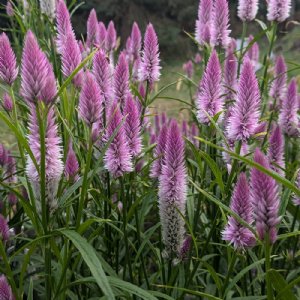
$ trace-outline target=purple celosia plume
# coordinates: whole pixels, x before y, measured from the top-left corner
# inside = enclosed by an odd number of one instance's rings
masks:
[[[48,60],[45,54],[41,50],[34,35],[31,31],[28,31],[26,35],[25,42],[22,55],[21,70],[21,94],[27,102],[35,103],[39,100],[41,100],[48,104],[53,101],[57,91],[56,82],[52,66]]]
[[[139,82],[139,71],[141,63],[141,58],[139,57],[134,61],[132,69],[132,75],[131,77],[133,82]]]
[[[4,82],[9,85],[12,85],[16,79],[18,74],[18,70],[17,65],[15,53],[11,47],[10,42],[6,34],[2,33],[0,36],[0,80]]]
[[[138,156],[141,153],[142,149],[141,127],[140,124],[140,114],[136,103],[133,99],[130,93],[128,95],[125,102],[124,111],[124,116],[126,116],[125,125],[125,130],[127,137],[128,144],[131,155],[134,158]]]
[[[196,22],[195,37],[197,41],[200,45],[208,44],[210,43],[211,33],[213,4],[213,0],[200,0],[198,10],[198,18]]]
[[[120,109],[118,104],[115,100],[110,107],[108,117],[108,126],[106,134],[108,138],[114,134],[116,130],[118,130],[115,136],[109,146],[105,154],[104,161],[106,169],[116,178],[122,176],[126,173],[133,171],[132,159],[125,131],[124,125],[120,125],[122,121],[123,116]]]
[[[111,52],[115,49],[116,45],[117,35],[115,28],[114,23],[113,21],[110,21],[108,26],[107,28],[106,35],[105,46],[106,50],[109,54]]]
[[[120,105],[122,110],[124,105],[124,104],[128,94],[129,94],[129,69],[125,54],[122,52],[119,57],[118,62],[115,69],[114,76],[113,86],[114,92],[114,100],[116,100]]]
[[[269,21],[273,21],[282,22],[286,20],[290,15],[291,4],[291,0],[269,0],[268,3],[268,7],[267,18]]]
[[[255,130],[258,125],[260,112],[259,110],[260,106],[260,94],[258,82],[255,74],[253,66],[249,58],[246,58],[242,66],[242,69],[238,84],[238,89],[237,94],[236,101],[232,109],[231,115],[229,118],[229,123],[227,128],[227,132],[228,138],[234,141],[237,140],[246,141],[253,135]]]
[[[293,201],[296,206],[300,206],[300,196],[294,195],[293,197]],[[296,181],[295,183],[299,190],[300,188],[300,170],[299,168],[297,175]]]
[[[193,122],[190,127],[190,131],[189,136],[190,136],[190,140],[197,149],[199,146],[199,141],[194,137],[197,137],[199,134],[199,130],[196,123],[194,122]]]
[[[14,15],[14,11],[13,6],[11,0],[8,0],[6,6],[6,13],[9,17],[13,17]]]
[[[157,139],[157,144],[154,151],[154,160],[151,166],[150,173],[150,177],[154,178],[158,178],[161,174],[161,172],[164,160],[165,153],[166,143],[168,133],[168,129],[167,124],[163,125]]]
[[[142,39],[141,33],[138,24],[135,22],[133,23],[131,34],[131,53],[133,57],[134,60],[138,59],[140,55]]]
[[[193,242],[192,238],[189,234],[184,240],[182,246],[180,250],[180,254],[179,257],[182,261],[183,260],[187,258],[192,246],[192,242]]]
[[[189,126],[186,120],[184,120],[183,119],[181,128],[183,137],[188,137]]]
[[[222,72],[220,63],[218,57],[217,52],[214,50],[211,55],[201,81],[200,84],[196,102],[198,110],[197,117],[200,123],[209,124],[210,122],[207,114],[211,117],[213,117],[221,111],[223,107],[222,89],[221,85],[222,79]]]
[[[80,117],[86,122],[88,126],[92,127],[93,123],[97,122],[102,119],[103,103],[103,99],[100,88],[95,79],[92,73],[86,70],[85,77],[82,87],[81,93],[80,93],[78,109]]]
[[[281,55],[276,57],[274,73],[274,79],[271,86],[270,92],[270,96],[275,99],[277,104],[276,106],[282,102],[286,95],[287,83],[287,68],[284,57]]]
[[[75,39],[76,39],[75,34],[72,27],[70,14],[64,0],[58,0],[57,2],[56,15],[56,20],[57,40],[56,38],[57,49],[58,53],[61,53],[63,49],[66,42],[66,39],[67,35],[72,34],[74,38]]]
[[[3,101],[2,103],[3,107],[7,112],[11,112],[13,109],[13,102],[9,94],[8,93],[4,93],[3,97]]]
[[[103,22],[99,22],[99,45],[101,49],[105,50],[105,46],[106,34],[106,28],[104,23]]]
[[[228,45],[230,41],[229,35],[231,31],[227,28],[229,28],[229,13],[228,4],[227,0],[216,0],[214,3],[211,31],[211,43],[215,46],[220,46],[223,48],[227,48]]]
[[[237,84],[237,78],[238,62],[236,57],[233,51],[227,51],[225,60],[224,65],[223,81],[225,98],[225,103],[230,102],[234,102],[235,98],[236,98]]]
[[[112,86],[111,88],[112,83],[110,71],[110,67],[108,59],[106,56],[105,52],[103,50],[99,50],[95,55],[93,61],[93,73],[98,84],[100,88],[102,96],[103,96],[105,106],[107,107],[110,103],[112,94]]]
[[[6,172],[5,174],[7,183],[12,184],[16,184],[17,180],[16,173],[16,161],[14,157],[9,153],[11,152],[7,152],[6,167]],[[14,205],[17,203],[17,199],[16,195],[12,192],[10,192],[8,196],[8,198],[9,204],[13,206]]]
[[[63,166],[61,148],[61,140],[58,134],[58,128],[55,119],[55,113],[52,107],[49,110],[47,117],[47,122],[45,130],[45,172],[47,187],[46,185],[47,204],[50,209],[54,209],[57,207],[56,196],[59,181],[63,171]],[[29,125],[29,145],[38,165],[41,163],[40,140],[39,127],[37,119],[35,106],[31,105],[30,107],[31,111]],[[33,186],[37,199],[40,197],[40,176],[31,158],[28,155],[27,162],[26,172]],[[37,209],[41,211],[40,203],[37,203]]]
[[[161,66],[160,68],[159,50],[158,39],[155,31],[153,26],[150,22],[147,26],[144,39],[144,43],[143,47],[142,58],[139,75],[141,81],[148,81],[150,86],[155,82],[159,80]]]
[[[78,176],[79,170],[79,164],[75,153],[73,149],[72,142],[69,143],[68,151],[66,159],[65,167],[65,171],[64,171],[66,178],[72,182],[77,180],[80,177]]]
[[[184,223],[185,225],[184,219],[186,207],[187,177],[187,173],[185,165],[185,145],[179,128],[177,123],[174,119],[170,124],[167,137],[165,149],[165,158],[161,173],[159,180],[158,197],[159,195],[159,210],[162,229],[162,237],[165,247],[165,256],[170,258],[174,254],[178,257],[184,241],[185,232]]]
[[[7,158],[8,154],[6,149],[5,148],[3,144],[0,144],[0,164],[3,168],[5,166],[7,162]]]
[[[245,173],[241,173],[236,184],[232,195],[230,207],[232,211],[236,213],[243,221],[250,225],[253,223],[253,210],[251,202],[250,191],[246,175]],[[240,250],[254,246],[256,241],[253,233],[248,228],[244,226],[238,221],[234,217],[230,216],[228,219],[228,222],[222,234],[222,238],[227,241],[234,246],[235,249]]]
[[[239,0],[238,7],[238,17],[244,22],[249,22],[255,19],[256,16],[258,11],[258,0]]]
[[[9,240],[10,235],[8,223],[7,219],[1,214],[0,215],[0,237],[3,242],[5,242]]]
[[[187,77],[191,79],[193,77],[194,71],[193,62],[190,60],[184,64],[183,65],[183,70],[185,73]]]
[[[92,47],[95,45],[99,45],[100,40],[99,29],[99,24],[97,19],[97,15],[95,9],[92,9],[89,15],[87,22],[87,36],[86,43],[87,47],[91,48]]]
[[[272,132],[269,139],[268,159],[269,159],[271,169],[272,169],[279,174],[279,175],[284,176],[285,163],[284,160],[284,138],[281,131],[280,126],[276,126],[274,130]]]
[[[255,168],[252,168],[251,173],[251,199],[254,210],[254,214],[256,225],[257,232],[259,237],[263,241],[269,234],[269,240],[272,245],[275,242],[277,237],[277,230],[276,226],[280,223],[280,219],[278,215],[279,209],[279,203],[278,186],[275,179],[264,173]],[[265,168],[270,169],[269,163],[265,155],[257,148],[254,154],[254,162],[255,162]]]
[[[287,135],[292,137],[296,137],[299,136],[299,122],[297,113],[298,107],[298,106],[297,83],[295,78],[293,79],[292,79],[288,87],[287,93],[282,102],[282,107],[280,111],[279,118],[279,123],[283,132]]]
[[[166,112],[162,112],[161,115],[161,124],[164,125],[168,122],[168,118]]]
[[[82,57],[79,45],[73,34],[69,33],[66,37],[65,39],[65,43],[61,52],[62,72],[65,77],[69,77],[76,68],[78,67],[82,60]],[[75,86],[79,88],[81,86],[82,82],[83,73],[81,69],[75,76],[72,80]]]
[[[254,42],[250,48],[248,50],[246,54],[252,62],[255,68],[259,61],[259,46],[257,42]],[[251,35],[249,35],[248,42],[249,45],[253,40],[255,38]]]
[[[15,298],[12,292],[12,290],[9,284],[5,275],[1,275],[0,278],[0,300],[15,300]]]

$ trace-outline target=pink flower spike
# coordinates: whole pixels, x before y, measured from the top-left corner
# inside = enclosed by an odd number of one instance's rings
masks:
[[[7,219],[1,214],[0,215],[0,237],[3,242],[5,242],[9,240],[10,235],[8,223]],[[1,292],[0,295],[1,297]]]
[[[226,49],[230,41],[229,35],[231,31],[231,30],[227,29],[229,28],[229,14],[228,1],[226,0],[215,0],[214,5],[212,21],[211,40],[212,45],[217,46],[221,46],[221,47]]]
[[[238,62],[236,57],[233,51],[228,51],[226,55],[226,56],[224,64],[224,70],[223,81],[225,98],[225,102],[234,102],[236,98],[237,84],[237,76]]]
[[[93,123],[97,122],[102,119],[103,103],[103,98],[101,94],[101,91],[93,75],[88,71],[86,71],[85,77],[79,99],[79,104],[78,108],[80,117],[84,120],[89,127],[92,127]]]
[[[159,64],[160,63],[159,54],[159,50],[158,39],[155,31],[153,26],[150,22],[147,27],[144,39],[144,43],[142,55],[142,60],[139,73],[140,81],[148,81],[151,86],[155,82],[159,80],[160,76],[160,70],[161,68]]]
[[[282,55],[278,56],[277,55],[275,62],[274,79],[271,86],[270,92],[270,96],[276,100],[277,105],[280,105],[286,95],[287,85],[287,68],[284,57]]]
[[[258,10],[258,0],[239,0],[238,7],[238,17],[244,22],[249,22],[254,20],[257,14]]]
[[[15,300],[15,298],[12,292],[12,290],[9,284],[5,275],[1,275],[0,278],[0,299],[3,300]]]
[[[213,6],[213,1],[211,0],[201,0],[199,1],[198,14],[198,18],[196,22],[195,34],[195,38],[200,45],[208,44],[210,43],[211,33]]]
[[[8,0],[6,6],[6,13],[9,17],[13,17],[14,15],[14,10],[11,0]]]
[[[106,28],[104,23],[103,22],[99,22],[99,45],[101,49],[105,50],[105,46],[106,34]]]
[[[15,53],[11,47],[10,42],[6,34],[4,33],[3,32],[0,36],[0,81],[2,81],[9,85],[12,85],[16,79],[18,74],[18,70],[17,65]]]
[[[214,50],[211,55],[201,81],[200,84],[196,102],[198,110],[197,117],[200,123],[209,124],[210,122],[207,114],[211,117],[213,117],[220,112],[223,108],[222,87],[221,88],[222,76],[222,72],[220,63],[218,57],[217,52]]]
[[[13,102],[10,96],[8,95],[10,94],[4,93],[3,100],[3,104],[2,102],[3,107],[7,112],[11,112],[13,109]]]
[[[250,195],[250,191],[247,179],[245,173],[240,173],[239,177],[233,192],[230,205],[231,210],[237,214],[245,222],[250,225],[253,223],[253,212]],[[256,241],[254,234],[246,227],[245,227],[233,217],[231,215],[228,219],[228,223],[223,232],[222,233],[222,239],[230,242],[230,244],[233,244],[234,248],[240,250],[254,246]]]
[[[100,41],[99,26],[95,9],[92,9],[89,15],[87,23],[87,33],[86,46],[90,48],[96,45],[99,45]]]
[[[133,23],[131,34],[131,54],[133,55],[133,59],[136,60],[140,55],[142,39],[141,33],[138,24],[135,22]]]
[[[116,47],[117,35],[115,28],[114,23],[113,21],[110,21],[106,32],[106,39],[105,46],[106,50],[108,53],[112,52],[115,48]]]
[[[278,215],[279,211],[279,203],[278,186],[275,180],[271,177],[262,172],[255,168],[252,168],[251,173],[251,193],[252,203],[254,210],[254,214],[256,223],[256,227],[258,234],[259,238],[263,241],[268,234],[271,244],[272,244],[276,241],[277,237],[277,228],[276,228],[280,221],[280,219]],[[264,154],[257,148],[254,154],[254,162],[259,164],[266,169],[271,169],[268,161]]]
[[[290,15],[291,4],[291,0],[269,0],[268,2],[268,6],[267,19],[270,21],[276,21],[279,23],[285,21]]]
[[[69,144],[67,156],[65,166],[65,175],[67,179],[68,180],[75,181],[79,178],[78,174],[79,170],[79,164],[75,153],[72,146],[72,142],[69,143]]]

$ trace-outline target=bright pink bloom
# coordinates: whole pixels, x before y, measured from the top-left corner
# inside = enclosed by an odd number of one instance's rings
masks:
[[[299,122],[297,112],[298,108],[298,104],[297,85],[296,79],[292,79],[288,87],[287,94],[285,98],[283,99],[282,103],[282,107],[280,111],[279,118],[279,123],[283,132],[287,135],[292,137],[296,137],[299,136]]]
[[[279,203],[280,203],[278,191],[278,186],[276,182],[273,178],[269,176],[255,168],[252,168],[251,173],[251,193],[252,203],[254,210],[254,214],[256,223],[256,227],[259,238],[263,241],[268,234],[270,241],[273,245],[277,238],[277,230],[276,226],[280,223],[280,219],[278,215],[279,209]],[[266,169],[271,169],[268,161],[264,154],[257,148],[254,155],[254,162],[259,164]]]
[[[227,130],[228,134],[228,138],[234,141],[237,140],[247,141],[254,133],[259,121],[260,111],[259,112],[260,104],[260,93],[258,83],[251,61],[247,57],[242,65],[242,69],[238,84],[237,98],[232,110],[231,116],[229,118],[229,122]]]
[[[72,142],[69,143],[69,144],[67,156],[65,166],[65,170],[64,172],[67,179],[68,180],[75,181],[79,178],[78,174],[79,170],[79,164],[75,153],[72,146]]]
[[[248,49],[246,56],[247,54],[248,56],[253,63],[254,67],[259,63],[259,52],[260,54],[259,46],[257,42],[252,43],[254,44]],[[248,44],[250,44],[254,38],[252,35],[249,35],[248,42]]]
[[[3,100],[3,104],[2,102],[3,107],[7,112],[11,112],[13,109],[13,102],[9,94],[8,93],[4,93]]]
[[[236,98],[237,84],[237,74],[238,64],[237,59],[233,51],[227,51],[225,60],[224,64],[224,68],[223,81],[225,98],[225,102],[234,102]]]
[[[158,190],[159,202],[159,210],[162,227],[162,237],[165,247],[165,256],[170,257],[173,253],[179,257],[184,240],[185,234],[184,221],[183,217],[185,216],[186,204],[187,182],[187,171],[185,165],[185,145],[179,128],[177,122],[174,120],[171,121],[166,142],[165,155],[165,159],[162,168],[162,172],[159,178],[159,186]]]
[[[79,103],[78,108],[80,117],[85,121],[88,126],[92,127],[93,123],[97,122],[102,119],[103,103],[103,98],[101,94],[101,91],[93,75],[88,71],[85,72],[85,77],[79,99]]]
[[[230,41],[229,35],[231,31],[231,30],[227,29],[229,28],[229,13],[228,4],[227,0],[215,0],[214,5],[212,22],[211,37],[211,43],[215,46],[220,46],[226,49]]]
[[[136,60],[140,55],[142,39],[141,33],[138,24],[135,22],[133,23],[131,34],[131,53],[133,57],[134,60]]]
[[[198,10],[198,18],[196,22],[195,37],[195,38],[200,45],[204,45],[205,43],[209,44],[210,42],[212,26],[212,19],[213,5],[213,1],[211,0],[200,0]]]
[[[129,148],[125,131],[124,124],[119,127],[122,121],[123,116],[120,109],[118,104],[115,100],[109,109],[108,120],[107,137],[110,137],[118,130],[115,136],[105,154],[104,161],[106,169],[116,178],[122,176],[126,173],[133,171],[132,159]]]
[[[16,79],[18,74],[18,70],[17,65],[15,53],[11,47],[10,42],[6,34],[4,33],[3,32],[0,36],[0,81],[2,81],[9,85],[12,85]]]
[[[9,284],[5,275],[1,275],[0,278],[0,300],[15,300],[15,298],[12,292],[12,290]]]
[[[269,0],[268,3],[268,9],[267,18],[269,21],[273,21],[282,22],[286,20],[290,15],[291,4],[291,0]]]
[[[197,97],[197,109],[198,107],[197,117],[200,123],[209,124],[210,122],[207,114],[211,117],[213,117],[220,112],[223,108],[222,87],[221,88],[222,76],[222,72],[220,63],[218,57],[217,52],[214,50],[211,55],[201,81]]]
[[[284,57],[281,55],[276,57],[274,75],[274,79],[271,86],[270,92],[270,96],[277,100],[277,105],[279,104],[280,105],[286,95],[287,85],[287,68]]]
[[[258,0],[239,0],[238,7],[238,16],[241,20],[245,22],[249,22],[255,19],[256,16],[258,11]]]
[[[115,28],[114,23],[115,22],[111,21],[110,22],[107,29],[106,34],[106,39],[105,46],[106,50],[108,53],[114,50],[116,46],[117,34]]]
[[[106,34],[106,28],[104,23],[103,22],[99,22],[99,45],[101,49],[105,50],[105,46]]]
[[[232,195],[230,207],[232,211],[236,213],[245,222],[250,225],[253,223],[253,210],[250,195],[250,191],[247,178],[245,173],[241,173],[236,184]],[[254,235],[248,228],[244,226],[232,216],[228,217],[228,223],[222,233],[222,239],[228,241],[233,244],[235,249],[243,250],[244,248],[248,248],[254,246],[256,241]]]
[[[142,149],[141,127],[140,124],[140,114],[137,105],[136,101],[134,101],[130,93],[128,95],[125,102],[124,111],[124,116],[126,117],[125,126],[125,130],[127,137],[128,144],[130,151],[131,154],[133,158],[138,156],[141,153]]]
[[[160,68],[159,50],[158,39],[155,31],[153,26],[150,22],[147,27],[144,39],[144,43],[142,55],[142,60],[140,68],[140,74],[139,72],[140,81],[148,81],[150,85],[159,80],[161,66]]]
[[[95,9],[92,9],[89,15],[87,23],[87,36],[86,43],[87,47],[91,48],[92,47],[95,45],[99,45],[100,39],[99,30],[99,26]]]
[[[187,77],[191,79],[192,78],[194,73],[194,69],[193,64],[191,60],[190,60],[184,64],[183,65],[183,70],[186,74]]]

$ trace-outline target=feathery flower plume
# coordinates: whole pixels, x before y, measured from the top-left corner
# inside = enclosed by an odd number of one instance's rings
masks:
[[[200,0],[198,10],[198,18],[196,22],[195,37],[195,38],[200,45],[204,45],[205,43],[210,44],[212,20],[213,5],[213,1],[211,0]]]
[[[13,17],[14,15],[14,11],[13,6],[11,0],[8,0],[6,6],[6,13],[9,17]]]
[[[93,73],[101,91],[101,93],[104,99],[104,103],[107,107],[110,104],[112,92],[111,83],[110,65],[105,53],[103,50],[99,50],[95,55],[93,59]]]
[[[62,50],[61,55],[62,68],[62,72],[65,77],[69,77],[72,73],[78,66],[81,63],[82,59],[81,53],[78,42],[77,41],[72,33],[68,33],[65,39],[65,43]],[[83,73],[81,69],[72,80],[75,86],[79,88],[82,85]]]
[[[185,215],[187,184],[187,171],[184,163],[185,159],[185,145],[179,128],[177,123],[174,119],[170,125],[167,138],[165,152],[165,158],[161,174],[159,178],[159,186],[158,190],[159,202],[159,210],[162,227],[162,237],[165,247],[165,257],[171,257],[173,253],[178,257],[180,256],[180,252],[184,241],[185,231],[184,225],[185,223],[183,218]]]
[[[118,62],[115,69],[114,76],[113,88],[114,90],[114,98],[120,105],[122,110],[126,99],[129,92],[129,69],[125,54],[122,52],[119,57]]]
[[[49,19],[54,19],[55,15],[56,5],[56,0],[40,0],[40,8],[42,13],[46,15]]]
[[[4,93],[3,100],[3,104],[2,102],[3,107],[7,112],[11,112],[13,109],[13,102],[11,98],[8,93]]]
[[[7,162],[7,158],[8,154],[6,149],[5,148],[3,144],[0,144],[0,164],[3,168],[5,166]]]
[[[136,157],[141,153],[142,149],[141,129],[140,122],[140,114],[136,103],[133,99],[130,93],[128,95],[125,102],[124,111],[124,116],[126,116],[125,125],[125,130],[127,137],[128,144],[132,157]]]
[[[298,188],[300,189],[300,170],[299,168],[296,180],[296,183],[295,183]],[[300,206],[300,197],[298,196],[294,196],[293,199],[294,204],[298,206]]]
[[[103,22],[99,22],[99,45],[101,49],[105,50],[105,46],[106,34],[106,28],[104,23]]]
[[[199,131],[197,126],[195,122],[193,122],[190,127],[190,132],[189,137],[190,135],[190,140],[197,149],[199,146],[199,142],[195,137],[199,135]]]
[[[218,57],[217,52],[214,50],[211,55],[199,86],[199,91],[197,97],[197,109],[198,107],[197,117],[200,123],[208,124],[210,122],[207,114],[212,117],[213,117],[222,110],[223,106],[222,91],[221,87],[222,77],[222,72],[220,63]]]
[[[0,36],[0,80],[4,82],[9,85],[12,85],[16,79],[18,74],[18,70],[17,65],[15,53],[11,47],[10,42],[6,34],[2,33]]]
[[[297,84],[296,79],[292,79],[288,87],[287,94],[285,98],[283,99],[282,103],[282,107],[280,111],[279,118],[279,123],[283,132],[289,136],[294,137],[300,136],[299,135],[299,122],[297,114],[298,106]]]
[[[231,30],[227,29],[229,28],[229,13],[228,4],[227,0],[216,0],[214,3],[211,32],[211,43],[215,46],[220,46],[226,49],[230,41],[229,35],[231,31]]]
[[[159,133],[157,140],[157,144],[154,151],[154,159],[155,159],[151,166],[150,173],[150,177],[153,178],[158,178],[161,174],[161,172],[164,160],[166,144],[166,142],[168,134],[168,129],[167,124],[163,125]]]
[[[284,176],[284,171],[281,169],[285,169],[284,154],[284,138],[281,131],[280,126],[276,126],[276,127],[272,132],[269,139],[268,159],[269,159],[271,169],[272,169],[279,174],[279,175]]]
[[[231,200],[230,208],[234,212],[250,226],[253,222],[253,211],[251,203],[250,191],[247,179],[245,173],[241,173],[235,186]],[[254,235],[248,228],[243,226],[240,222],[235,219],[235,218],[231,216],[228,218],[228,222],[222,234],[222,239],[228,241],[233,245],[235,249],[240,250],[254,246],[256,241]]]
[[[0,299],[3,300],[14,300],[15,298],[12,292],[12,290],[9,284],[5,275],[1,275],[0,278]]]
[[[75,153],[72,146],[72,142],[70,141],[68,149],[68,151],[65,166],[65,171],[64,171],[66,178],[72,182],[74,181],[78,181],[76,180],[79,179],[78,171],[79,173],[79,164]]]
[[[202,58],[200,54],[198,53],[197,53],[194,58],[194,61],[196,64],[200,64],[202,60]]]
[[[285,21],[290,15],[291,4],[291,0],[269,0],[268,2],[268,6],[267,19],[270,21],[276,21],[280,23],[281,22]]]
[[[183,137],[188,137],[188,134],[189,128],[188,124],[186,120],[184,120],[183,119],[181,128]]]
[[[122,114],[118,104],[115,100],[110,107],[108,117],[108,124],[107,133],[106,133],[108,137],[112,136],[115,132],[118,129],[116,134],[105,154],[104,160],[105,164],[105,168],[116,178],[121,176],[125,173],[133,171],[132,159],[129,148],[126,135],[124,126],[120,125],[122,121]],[[120,127],[118,130],[119,125]]]
[[[89,15],[87,22],[87,36],[86,43],[87,47],[91,48],[92,47],[95,45],[99,45],[100,40],[99,31],[99,26],[95,9],[92,9]]]
[[[8,241],[8,240],[10,236],[9,228],[7,220],[1,213],[0,215],[0,237],[4,243],[5,242]]]
[[[108,53],[112,52],[115,48],[116,47],[117,35],[115,28],[114,23],[113,21],[110,21],[108,26],[107,28],[106,35],[105,46],[106,50]]]
[[[274,80],[272,83],[270,91],[270,96],[276,100],[279,105],[283,100],[285,98],[287,86],[287,68],[284,57],[281,55],[276,57],[275,66],[274,76]]]
[[[250,59],[253,63],[254,67],[259,63],[259,46],[257,42],[254,42],[252,46],[249,49],[246,54]],[[254,38],[252,35],[249,35],[248,42],[248,44],[250,44]]]
[[[192,238],[189,234],[185,239],[180,250],[180,260],[183,260],[187,258],[188,257],[188,253],[190,252],[192,244]]]
[[[68,34],[72,34],[74,38],[75,39],[76,39],[75,34],[72,27],[70,14],[64,0],[57,0],[56,17],[56,18],[57,40],[56,38],[57,49],[58,53],[62,53],[64,46],[66,42],[66,38]]]
[[[93,75],[88,71],[86,71],[85,77],[79,99],[79,103],[78,108],[80,116],[87,124],[88,126],[92,127],[93,123],[95,123],[102,118],[103,104],[103,98],[101,94],[101,91]]]
[[[133,57],[131,51],[131,37],[129,36],[126,41],[126,46],[124,52],[126,55],[126,56],[128,63],[131,63],[133,61]]]
[[[12,156],[11,156],[10,152],[7,153],[6,166],[6,171],[5,175],[7,178],[6,182],[7,181],[10,184],[14,184],[17,182],[16,171],[16,162],[14,157]],[[13,206],[14,205],[17,203],[17,198],[15,194],[11,192],[10,192],[8,196],[8,198],[9,204]]]
[[[255,130],[258,125],[259,119],[260,93],[257,79],[254,70],[253,66],[249,58],[246,58],[242,66],[242,70],[238,84],[237,98],[232,110],[231,116],[229,118],[229,122],[227,130],[228,138],[234,141],[237,140],[246,141],[253,135]]]
[[[244,22],[249,22],[255,19],[256,16],[258,11],[258,0],[239,0],[238,7],[238,17]]]
[[[276,240],[277,236],[277,230],[276,226],[280,223],[280,219],[278,215],[279,209],[279,203],[278,186],[275,180],[271,177],[262,172],[255,168],[252,168],[251,173],[251,193],[252,203],[254,210],[254,214],[256,223],[256,227],[259,238],[263,241],[268,234],[272,245]],[[254,161],[262,166],[267,169],[271,169],[268,161],[264,154],[257,148],[254,154]]]
[[[191,60],[187,61],[189,62],[183,64],[183,71],[186,73],[187,77],[191,79],[193,77],[194,71],[193,64]]]
[[[167,123],[167,118],[168,120],[166,112],[162,112],[161,115],[161,124],[164,125]]]
[[[61,140],[58,134],[58,128],[55,122],[55,115],[54,110],[51,106],[48,113],[45,134],[45,167],[47,188],[46,186],[47,203],[50,209],[54,209],[57,207],[56,196],[59,181],[63,171],[63,166],[61,148]],[[40,142],[39,127],[37,119],[35,107],[31,105],[31,110],[29,126],[29,145],[38,165],[40,165],[41,161]],[[39,200],[40,194],[40,176],[31,158],[28,155],[27,162],[26,173],[32,183],[36,196]],[[40,203],[37,203],[37,208],[39,212],[41,210]]]
[[[141,58],[139,57],[134,61],[132,69],[132,81],[135,82],[139,82],[139,71],[141,63]]]
[[[144,39],[144,43],[142,55],[142,59],[141,63],[139,76],[141,81],[148,81],[150,85],[159,80],[160,74],[160,70],[161,68],[159,64],[160,61],[159,56],[159,48],[157,36],[153,26],[150,22],[147,26],[145,35]]]
[[[135,60],[139,58],[141,49],[142,38],[140,30],[138,24],[135,22],[133,23],[131,34],[131,54],[133,55],[133,59]]]
[[[54,75],[52,66],[48,60],[45,54],[41,50],[34,35],[31,31],[28,31],[25,38],[25,44],[23,50],[21,66],[21,94],[27,102],[35,103],[39,100],[43,100],[47,104],[53,100],[56,93],[56,83]]]
[[[223,80],[225,99],[225,103],[228,102],[232,102],[234,101],[236,97],[237,85],[237,74],[238,64],[237,59],[233,52],[234,51],[227,51],[225,60],[224,65],[224,69]]]

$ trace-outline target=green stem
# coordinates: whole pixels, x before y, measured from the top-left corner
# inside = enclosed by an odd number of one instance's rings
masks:
[[[226,278],[225,279],[222,290],[222,295],[224,300],[225,298],[226,295],[224,294],[228,283],[231,275],[233,271],[237,257],[237,255],[236,251],[234,251],[232,256],[230,262]]]
[[[81,193],[80,196],[79,204],[77,213],[76,226],[77,230],[80,225],[80,223],[84,206],[85,198],[86,200],[86,195],[88,187],[88,173],[89,171],[92,158],[93,147],[92,134],[90,127],[89,130],[89,138],[88,153],[83,180]]]
[[[271,268],[271,246],[270,241],[269,234],[267,234],[265,240],[265,273],[266,277],[267,293],[267,300],[273,300],[273,295],[271,282],[268,275],[268,272]]]

